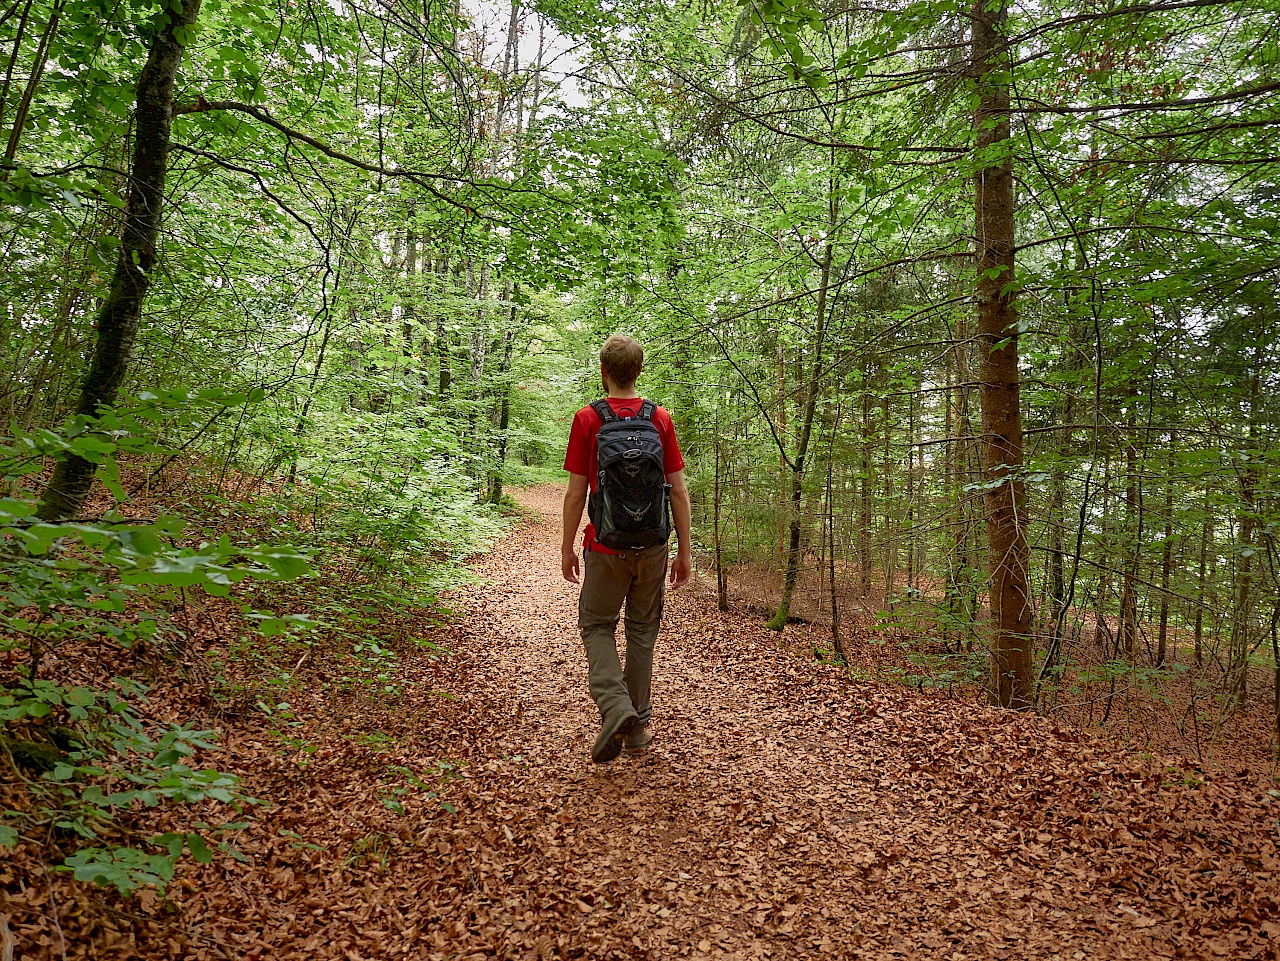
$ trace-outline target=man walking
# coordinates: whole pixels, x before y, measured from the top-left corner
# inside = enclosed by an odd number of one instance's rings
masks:
[[[592,750],[593,762],[608,763],[624,749],[632,755],[650,747],[651,683],[654,644],[660,627],[668,562],[668,501],[679,545],[669,576],[673,589],[688,583],[691,570],[690,501],[683,477],[683,461],[669,412],[638,395],[634,386],[643,366],[643,348],[626,335],[612,335],[600,351],[601,377],[607,398],[578,411],[572,425],[564,467],[570,474],[563,510],[562,572],[567,581],[581,584],[578,622],[588,660],[590,691],[601,713],[601,728]],[[590,493],[592,522],[586,526],[581,569],[574,538]],[[626,667],[620,663],[614,633],[625,601]],[[643,464],[652,460],[654,480],[647,479]]]

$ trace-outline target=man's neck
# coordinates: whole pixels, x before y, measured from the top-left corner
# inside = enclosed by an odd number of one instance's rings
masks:
[[[640,396],[633,387],[625,389],[610,389],[607,395],[608,398],[615,399],[639,399],[641,395]]]

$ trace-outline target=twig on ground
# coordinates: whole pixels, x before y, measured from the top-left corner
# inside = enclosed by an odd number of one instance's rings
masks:
[[[65,935],[61,926],[59,914],[54,894],[53,878],[46,868],[45,874],[48,885],[48,900],[55,929],[58,936],[59,950],[63,961],[67,959],[67,947]]]
[[[16,938],[9,926],[10,914],[0,914],[0,961],[14,961],[14,950],[17,944]]]

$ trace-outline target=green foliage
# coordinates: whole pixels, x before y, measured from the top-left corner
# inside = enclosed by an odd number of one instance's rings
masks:
[[[901,644],[913,669],[899,669],[897,673],[900,683],[920,691],[928,689],[945,689],[949,691],[957,687],[983,686],[989,671],[988,658],[985,650],[961,651],[948,651],[934,638],[922,638]]]
[[[410,796],[437,802],[439,807],[450,814],[456,813],[456,807],[448,801],[440,800],[440,793],[449,783],[462,777],[459,763],[438,760],[431,771],[420,774],[403,765],[390,765],[387,770],[387,782],[380,795],[383,805],[388,809],[401,816],[407,814],[402,800]]]
[[[48,524],[35,519],[36,504],[18,486],[43,456],[87,455],[96,461],[122,501],[117,458],[123,453],[161,453],[145,439],[146,421],[112,412],[91,422],[77,418],[65,432],[16,433],[0,449],[0,466],[7,495],[0,503],[0,655],[23,654],[13,679],[0,679],[0,722],[6,732],[22,731],[57,742],[37,781],[29,784],[37,809],[26,817],[27,829],[47,825],[90,843],[64,861],[78,879],[113,885],[123,892],[147,884],[163,887],[185,845],[198,860],[209,857],[209,847],[198,833],[150,840],[166,854],[110,845],[122,813],[141,808],[216,802],[238,809],[254,801],[238,791],[236,777],[192,763],[199,752],[213,750],[213,733],[172,724],[156,732],[137,712],[146,701],[146,686],[122,676],[105,688],[68,684],[40,675],[43,659],[93,638],[127,649],[177,630],[162,612],[164,600],[176,590],[195,589],[223,597],[245,581],[281,582],[310,573],[309,557],[289,547],[274,544],[236,545],[228,534],[190,546],[181,544],[183,524],[171,516],[133,524],[112,510],[100,520]],[[288,620],[266,616],[261,623],[270,628]],[[21,823],[7,827],[6,837],[26,829]]]

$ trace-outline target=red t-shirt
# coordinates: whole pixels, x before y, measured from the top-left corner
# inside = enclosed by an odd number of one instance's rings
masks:
[[[599,414],[590,405],[579,410],[574,418],[563,468],[570,473],[587,476],[590,491],[595,491],[598,485],[598,467],[596,437],[602,424]],[[664,456],[664,473],[668,475],[683,470],[684,464],[670,415],[663,407],[657,407],[652,420],[660,435]],[[608,401],[615,414],[621,417],[638,416],[644,398],[617,398],[609,397]],[[585,531],[583,544],[584,549],[611,554],[619,553],[596,543],[594,525],[588,522]]]

